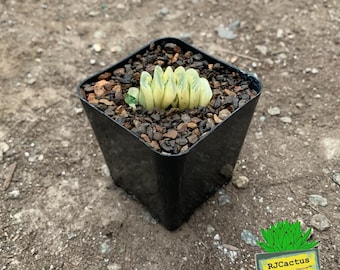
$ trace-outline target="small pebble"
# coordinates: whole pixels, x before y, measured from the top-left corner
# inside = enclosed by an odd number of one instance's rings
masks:
[[[125,5],[122,3],[118,3],[116,6],[117,9],[125,9]]]
[[[216,28],[215,29],[215,30],[218,34],[220,38],[222,38],[226,39],[231,40],[236,38],[236,36],[233,31],[228,28],[229,27],[223,27],[225,26],[221,25]]]
[[[249,179],[245,176],[239,176],[239,177],[232,181],[232,184],[236,187],[240,189],[244,189],[248,187],[249,183]]]
[[[98,15],[99,15],[99,11],[93,11],[93,10],[89,12],[89,16],[94,17]]]
[[[264,122],[266,119],[266,117],[262,115],[262,116],[259,117],[259,121],[262,122]]]
[[[188,147],[190,146],[187,145],[183,146],[180,150],[180,152],[184,152],[188,150],[190,148]]]
[[[238,20],[231,22],[228,26],[229,29],[234,30],[240,27],[241,23],[239,20]]]
[[[292,119],[289,117],[281,117],[280,120],[285,123],[292,123]]]
[[[316,74],[320,71],[316,68],[309,68],[309,67],[305,69],[305,73],[309,73]]]
[[[280,62],[287,59],[287,55],[283,53],[281,53],[277,55],[277,57]]]
[[[311,73],[313,74],[317,74],[319,72],[317,68],[312,68]]]
[[[163,134],[160,132],[155,132],[153,135],[153,140],[159,141],[160,140],[163,138]]]
[[[257,32],[261,32],[263,29],[262,25],[258,24],[255,26],[255,31]]]
[[[93,65],[97,62],[96,61],[95,59],[90,59],[90,64]]]
[[[176,128],[178,132],[184,132],[187,128],[188,127],[186,123],[181,123],[176,127],[178,128]]]
[[[191,134],[191,135],[187,137],[187,140],[192,144],[193,144],[198,140],[198,136],[194,134]]]
[[[278,107],[271,107],[267,109],[267,112],[271,115],[273,116],[281,114],[280,113],[280,108]]]
[[[197,126],[197,124],[193,122],[189,122],[188,124],[187,122],[187,127],[193,129],[195,129]]]
[[[165,134],[164,132],[163,137],[172,138],[170,139],[175,139],[177,137],[178,133],[175,129],[172,129],[168,130]]]
[[[233,56],[232,58],[231,56],[230,62],[233,64],[237,62],[238,58],[237,56]]]
[[[82,112],[83,114],[83,108],[81,107],[75,107],[74,110],[77,115],[81,114]]]
[[[281,28],[277,29],[276,37],[278,38],[282,38],[284,34],[284,33],[283,29],[279,29]]]
[[[298,127],[295,131],[295,133],[302,136],[305,135],[305,131],[303,129],[299,128]]]
[[[330,228],[331,225],[330,222],[327,217],[323,214],[314,214],[316,215],[312,216],[310,223],[311,226],[320,231],[323,231],[329,228]]]
[[[156,121],[159,121],[160,119],[160,115],[155,113],[156,114],[151,114],[151,118]]]
[[[148,143],[151,143],[151,141],[147,134],[144,134],[144,133],[140,135],[143,140]]]
[[[36,161],[37,160],[37,156],[35,155],[31,156],[29,156],[28,159],[28,161],[32,163]]]
[[[162,9],[158,12],[162,15],[167,15],[169,13],[169,9],[166,7],[165,7],[161,8]]]
[[[256,45],[255,47],[261,54],[266,55],[267,55],[268,51],[268,47],[264,45]]]
[[[218,196],[218,205],[221,206],[226,205],[224,204],[230,203],[230,197],[226,194],[222,194]]]
[[[208,117],[206,124],[206,129],[209,130],[215,126],[215,123],[213,119],[209,118]]]
[[[154,148],[156,151],[160,150],[160,146],[158,142],[153,140],[150,144],[150,146]]]
[[[69,147],[70,143],[70,142],[66,140],[63,140],[59,143],[61,143],[61,146],[66,148]]]
[[[94,51],[99,53],[100,52],[102,51],[102,47],[101,44],[98,43],[93,45],[93,49]]]
[[[5,153],[8,151],[10,147],[9,146],[6,142],[0,142],[0,152]]]
[[[20,195],[20,191],[15,189],[15,190],[10,191],[8,194],[10,199],[17,199]]]
[[[338,173],[340,172],[336,173],[332,176],[332,180],[337,184],[340,185],[340,173]]]
[[[112,263],[114,264],[111,264],[107,266],[107,270],[121,270],[122,268],[122,266],[116,263]]]
[[[328,203],[326,198],[325,198],[320,195],[313,194],[308,196],[309,200],[310,203],[317,206],[318,205],[323,206],[327,206]]]
[[[182,114],[181,116],[181,120],[185,123],[189,123],[191,120],[190,116],[187,114]]]
[[[71,240],[77,237],[78,235],[77,234],[73,232],[69,232],[68,234],[67,232],[67,239],[70,240]]]
[[[215,114],[214,113],[213,117],[216,124],[218,124],[222,122],[222,119],[221,119]]]
[[[175,143],[181,146],[183,146],[187,144],[188,142],[189,141],[185,138],[177,138],[175,142],[177,142]]]
[[[216,241],[220,241],[221,239],[221,238],[219,234],[215,234],[214,238],[212,238]]]
[[[174,149],[173,148],[170,143],[165,141],[161,141],[160,143],[160,147],[166,152],[170,152]]]
[[[105,242],[101,244],[101,252],[102,254],[106,254],[109,253],[110,249],[109,245]]]
[[[223,120],[227,118],[231,113],[228,109],[224,109],[220,111],[218,115],[219,118],[223,119]]]
[[[212,225],[208,224],[207,227],[206,231],[208,234],[212,234],[215,230],[215,229]]]
[[[26,81],[28,83],[26,84],[33,85],[36,81],[36,79],[35,78],[31,78]]]
[[[99,39],[105,37],[105,36],[104,32],[100,30],[96,30],[96,32],[95,30],[93,36],[95,39]]]
[[[263,133],[261,132],[255,132],[255,135],[256,139],[262,139],[263,137]]]
[[[239,101],[239,107],[240,107],[244,106],[247,102],[248,101],[243,99]]]
[[[111,53],[118,53],[122,51],[122,47],[118,45],[114,45],[116,46],[112,46],[110,49]]]
[[[107,176],[105,177],[110,177],[111,173],[110,175],[110,171],[107,165],[105,164],[103,164],[100,168],[102,175]]]
[[[246,243],[252,246],[257,246],[257,242],[256,244],[257,239],[252,233],[247,230],[243,230],[241,234],[241,239]]]
[[[271,66],[274,65],[274,61],[272,59],[268,58],[266,60],[265,58],[265,63],[266,63]]]

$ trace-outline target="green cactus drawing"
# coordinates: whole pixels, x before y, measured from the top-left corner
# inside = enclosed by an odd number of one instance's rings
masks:
[[[273,224],[267,229],[261,228],[261,233],[262,237],[265,241],[263,242],[257,241],[257,243],[264,251],[269,252],[275,252],[295,250],[307,250],[312,248],[318,245],[318,241],[308,241],[311,234],[311,227],[305,233],[301,228],[300,222],[297,221],[291,224],[288,220],[284,221],[279,221],[275,224]]]

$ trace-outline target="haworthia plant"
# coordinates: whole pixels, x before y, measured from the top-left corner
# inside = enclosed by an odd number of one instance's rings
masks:
[[[261,234],[264,242],[257,241],[257,243],[264,251],[269,252],[275,252],[295,250],[307,250],[312,248],[318,245],[318,241],[308,241],[311,234],[311,227],[305,233],[301,228],[300,222],[297,221],[291,224],[288,220],[285,221],[279,221],[275,224],[271,224],[271,226],[267,229],[261,229]]]
[[[207,106],[212,96],[212,91],[206,78],[200,78],[198,72],[194,69],[190,68],[186,70],[181,66],[180,66],[173,71],[169,65],[164,72],[159,65],[155,66],[153,77],[146,71],[141,72],[140,83],[140,88],[131,87],[125,97],[125,102],[135,110],[138,103],[150,112],[153,108],[166,109],[170,106],[177,107],[180,109],[192,109],[201,106]]]

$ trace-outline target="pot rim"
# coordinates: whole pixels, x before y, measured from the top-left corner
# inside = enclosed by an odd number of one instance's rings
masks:
[[[262,84],[258,77],[256,73],[250,72],[245,71],[237,67],[218,58],[219,57],[212,56],[200,49],[178,38],[172,37],[162,37],[148,42],[147,44],[136,50],[120,60],[116,61],[116,63],[105,68],[87,78],[82,80],[78,85],[76,95],[80,100],[108,118],[114,123],[125,130],[140,141],[150,150],[156,154],[166,157],[178,157],[183,156],[190,152],[194,148],[212,132],[221,127],[224,122],[231,118],[235,116],[239,110],[258,99],[262,92]],[[257,94],[250,100],[247,103],[233,111],[228,117],[208,131],[200,136],[197,141],[193,144],[186,150],[182,152],[175,154],[164,152],[160,152],[154,149],[142,139],[142,138],[132,131],[126,128],[120,124],[111,117],[106,114],[106,113],[87,101],[80,92],[81,90],[81,86],[93,78],[96,78],[100,75],[111,69],[121,63],[129,60],[133,56],[147,49],[151,44],[161,42],[166,41],[176,43],[180,43],[185,46],[192,48],[195,52],[200,53],[206,58],[207,57],[214,61],[218,62],[232,70],[240,74],[246,79],[250,80],[254,84],[256,84],[256,90]]]

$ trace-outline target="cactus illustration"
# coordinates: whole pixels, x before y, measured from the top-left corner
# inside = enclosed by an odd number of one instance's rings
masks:
[[[295,250],[307,250],[312,248],[318,245],[318,242],[313,240],[309,241],[308,240],[312,232],[311,228],[307,229],[305,233],[301,228],[300,222],[297,221],[293,223],[291,223],[287,220],[283,221],[279,221],[275,224],[271,224],[271,226],[267,229],[261,228],[261,234],[264,242],[257,241],[257,243],[264,251],[269,252],[275,252]]]

